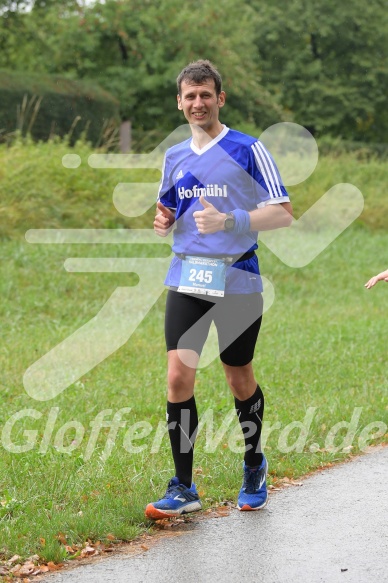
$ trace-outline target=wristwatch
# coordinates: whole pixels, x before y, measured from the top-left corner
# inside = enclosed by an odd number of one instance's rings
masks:
[[[232,212],[228,212],[230,213],[227,213],[224,223],[224,228],[225,232],[229,232],[233,231],[235,224],[235,218]]]

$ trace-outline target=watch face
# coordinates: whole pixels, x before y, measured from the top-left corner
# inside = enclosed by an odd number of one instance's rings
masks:
[[[228,216],[225,220],[224,224],[225,230],[225,231],[229,231],[233,230],[235,222],[235,220],[233,216]]]

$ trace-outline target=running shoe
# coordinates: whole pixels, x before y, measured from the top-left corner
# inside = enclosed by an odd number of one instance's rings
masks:
[[[244,474],[243,484],[238,496],[237,509],[244,511],[259,510],[265,506],[267,502],[268,496],[266,482],[266,478],[268,471],[268,464],[266,459],[263,455],[263,463],[257,468],[251,468],[243,464]]]
[[[191,512],[202,510],[202,505],[194,483],[190,488],[189,488],[179,482],[178,477],[173,477],[169,483],[164,497],[153,503],[148,504],[145,510],[145,517],[156,520],[170,517],[174,517]]]

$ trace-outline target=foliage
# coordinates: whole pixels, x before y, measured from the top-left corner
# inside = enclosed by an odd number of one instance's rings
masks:
[[[183,119],[176,106],[175,96],[176,92],[175,80],[178,73],[187,62],[200,58],[210,58],[218,65],[224,78],[228,96],[228,106],[223,112],[223,122],[232,125],[245,121],[264,127],[283,119],[285,115],[282,108],[260,82],[260,73],[253,49],[258,16],[250,7],[235,0],[223,0],[216,4],[212,0],[207,0],[199,5],[192,0],[183,4],[177,0],[164,0],[158,3],[136,0],[126,2],[107,0],[106,3],[72,10],[64,9],[61,3],[51,5],[43,12],[34,8],[31,14],[14,13],[3,26],[0,59],[0,65],[21,70],[30,68],[51,74],[60,74],[73,78],[92,78],[120,99],[122,118],[130,118],[138,141],[150,132],[156,135],[173,129],[182,123]],[[241,28],[234,26],[238,20]],[[19,34],[23,30],[21,43]]]
[[[144,147],[146,136],[155,136],[175,128],[183,120],[175,105],[175,77],[186,63],[199,58],[209,58],[217,64],[224,78],[228,96],[228,108],[223,111],[223,119],[227,124],[252,123],[263,129],[282,119],[293,119],[317,134],[371,142],[385,142],[387,133],[388,119],[385,103],[388,87],[388,15],[384,0],[355,0],[349,4],[334,1],[278,0],[271,4],[262,0],[228,0],[196,2],[189,0],[183,4],[177,0],[109,0],[86,4],[83,0],[32,0],[28,2],[3,2],[3,17],[0,24],[0,67],[64,75],[71,78],[92,78],[113,93],[120,101],[122,118],[132,120],[136,141]],[[26,4],[33,8],[26,12]]]
[[[347,139],[380,142],[386,141],[388,126],[388,117],[386,109],[386,98],[388,90],[388,14],[384,0],[357,0],[339,3],[334,0],[320,0],[313,2],[306,0],[278,0],[273,4],[266,6],[256,40],[261,62],[263,82],[273,91],[279,94],[280,102],[294,113],[294,120],[317,134],[326,134]],[[259,12],[263,4],[262,0],[253,0],[249,3]]]

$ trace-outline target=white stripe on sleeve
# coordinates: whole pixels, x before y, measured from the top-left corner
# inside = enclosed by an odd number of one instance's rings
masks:
[[[280,184],[276,170],[272,160],[268,153],[262,144],[258,141],[252,146],[259,169],[262,174],[266,184],[269,192],[273,198],[275,197],[282,196],[282,193]],[[271,187],[268,187],[270,183]]]

